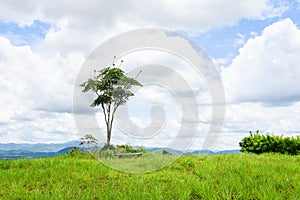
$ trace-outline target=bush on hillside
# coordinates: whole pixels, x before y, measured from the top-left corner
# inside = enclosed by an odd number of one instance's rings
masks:
[[[146,151],[143,147],[135,148],[129,145],[117,145],[116,147],[116,151],[120,153],[136,153],[140,152],[145,153]]]
[[[260,135],[258,130],[254,135],[250,130],[250,136],[243,138],[239,144],[241,148],[240,152],[249,152],[259,154],[269,152],[280,153],[285,154],[296,155],[300,154],[300,136],[294,137],[286,137],[267,134],[265,135]]]

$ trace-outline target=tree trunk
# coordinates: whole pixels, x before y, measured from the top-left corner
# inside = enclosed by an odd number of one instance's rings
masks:
[[[112,128],[112,126],[111,128],[110,123],[108,123],[107,126],[107,145],[106,143],[107,147],[108,149],[110,145],[111,134]]]
[[[114,119],[114,115],[117,108],[116,106],[115,109],[113,111],[111,116],[109,117],[108,118],[108,123],[106,124],[107,126],[107,146],[109,149],[110,145],[110,142],[112,130],[113,123]],[[110,107],[108,113],[110,114]]]

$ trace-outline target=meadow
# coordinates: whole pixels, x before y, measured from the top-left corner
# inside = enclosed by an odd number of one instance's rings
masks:
[[[0,199],[296,199],[300,199],[300,156],[294,156],[278,154],[263,154],[259,155],[246,153],[208,156],[202,155],[183,155],[169,165],[159,170],[147,173],[129,173],[116,170],[101,163],[89,154],[77,152],[60,156],[36,159],[0,160]],[[158,165],[159,159],[145,163],[146,156],[138,158],[123,158],[118,160],[118,165],[125,164],[134,160],[135,164],[140,162],[140,166]],[[164,155],[169,157],[172,155]]]

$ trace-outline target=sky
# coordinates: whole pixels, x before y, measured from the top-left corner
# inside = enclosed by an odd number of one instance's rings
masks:
[[[73,94],[79,72],[84,62],[98,45],[119,34],[141,28],[159,28],[175,31],[191,39],[204,49],[215,65],[223,83],[226,100],[226,108],[223,126],[213,150],[238,149],[238,142],[251,131],[259,130],[263,133],[280,134],[287,136],[295,136],[300,134],[300,27],[300,0],[210,0],[186,0],[138,1],[96,0],[84,1],[78,0],[56,1],[21,1],[1,0],[0,11],[0,143],[57,143],[78,139],[82,133],[79,133],[73,113]],[[165,114],[169,120],[159,138],[155,140],[143,140],[143,146],[167,145],[161,141],[168,141],[168,127],[180,127],[178,116],[172,118],[174,112],[176,113],[180,107],[172,107],[176,98],[163,89],[152,86],[137,91],[137,97],[128,103],[128,108],[132,110],[131,120],[142,127],[151,122],[150,107],[164,100],[161,105],[170,113]],[[127,63],[151,63],[153,58],[160,59],[160,63],[169,58],[150,51],[138,56],[139,61],[127,56]],[[211,115],[209,106],[202,104],[203,121],[194,123],[207,124],[198,130],[207,131]],[[135,140],[131,140],[116,133],[112,142],[134,144]],[[191,149],[201,149],[203,136],[199,133],[191,145]],[[149,100],[149,93],[153,94],[149,104],[140,102]],[[210,99],[205,96],[198,97],[208,103]],[[101,114],[99,109],[96,113],[101,125]],[[191,79],[189,73],[181,72],[187,79]],[[175,59],[167,63],[180,62]]]

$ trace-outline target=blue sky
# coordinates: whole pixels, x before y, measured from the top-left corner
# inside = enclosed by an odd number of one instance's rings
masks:
[[[18,23],[14,22],[8,22],[0,21],[0,35],[1,35],[9,39],[12,44],[16,46],[24,46],[29,45],[27,46],[32,46],[37,42],[44,39],[51,26],[49,23],[46,23],[35,19],[31,25],[20,26]]]
[[[297,135],[300,131],[299,117],[300,93],[298,88],[300,72],[299,61],[300,44],[299,40],[300,2],[296,0],[283,1],[279,0],[246,0],[242,2],[237,0],[213,1],[145,1],[142,5],[139,1],[121,2],[104,1],[92,1],[88,3],[79,0],[72,2],[42,2],[35,0],[28,3],[16,3],[7,1],[0,6],[0,91],[1,97],[0,104],[5,105],[0,115],[0,143],[15,142],[62,142],[79,138],[72,111],[73,88],[79,71],[87,56],[100,44],[110,38],[123,32],[146,27],[176,30],[192,39],[204,48],[218,67],[226,93],[226,115],[221,137],[215,147],[217,149],[238,149],[237,142],[251,130],[259,129],[263,132],[280,133],[287,135]],[[201,148],[201,138],[194,144],[194,148]],[[123,140],[117,136],[114,141],[118,142]],[[143,113],[139,109],[136,113]],[[148,118],[144,115],[141,119]]]

